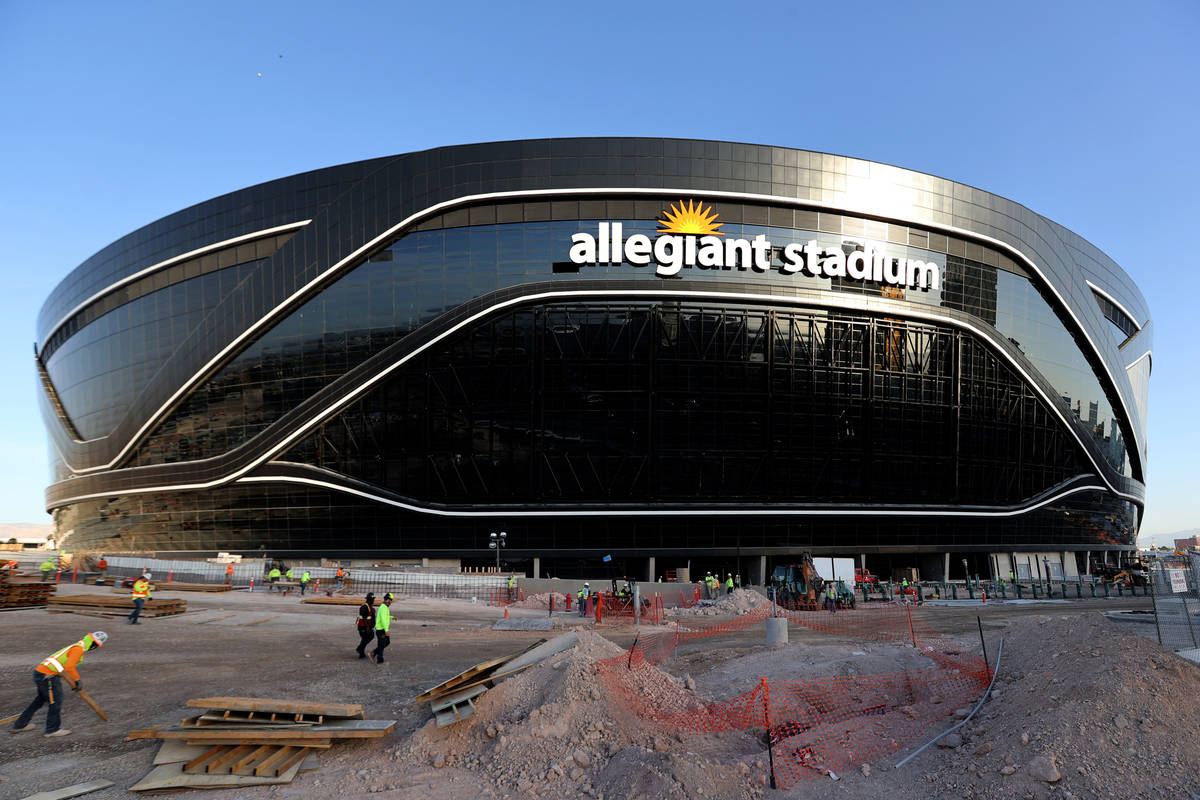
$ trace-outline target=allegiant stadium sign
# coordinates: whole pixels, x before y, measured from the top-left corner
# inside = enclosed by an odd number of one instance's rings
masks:
[[[572,263],[584,266],[626,263],[640,267],[654,264],[657,276],[668,277],[676,275],[685,267],[703,269],[771,271],[773,252],[780,260],[779,272],[787,276],[802,272],[815,277],[840,278],[922,289],[941,289],[941,267],[936,263],[890,255],[872,244],[847,253],[840,247],[821,247],[815,240],[804,243],[791,242],[778,249],[762,233],[752,239],[725,237],[717,230],[716,213],[690,200],[666,211],[655,239],[643,234],[624,235],[621,222],[599,222],[596,236],[582,232],[573,234],[569,257]]]

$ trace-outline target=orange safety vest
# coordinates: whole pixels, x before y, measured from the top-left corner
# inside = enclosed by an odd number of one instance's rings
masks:
[[[55,652],[42,661],[35,670],[41,673],[54,676],[65,673],[74,680],[78,680],[78,675],[75,666],[82,661],[84,652],[84,642],[80,640]],[[71,652],[75,648],[79,649],[79,657],[72,657]]]

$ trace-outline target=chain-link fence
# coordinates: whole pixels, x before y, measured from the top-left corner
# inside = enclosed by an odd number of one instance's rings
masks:
[[[1150,572],[1153,590],[1155,620],[1159,642],[1166,648],[1177,651],[1189,650],[1200,648],[1200,593],[1198,593],[1197,578],[1200,574],[1200,555],[1194,554],[1187,558],[1154,567]]]

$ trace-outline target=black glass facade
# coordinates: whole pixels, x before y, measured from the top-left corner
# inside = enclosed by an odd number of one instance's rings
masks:
[[[342,167],[276,182],[298,190],[293,202],[272,183],[246,191],[244,199],[273,198],[254,219],[297,229],[260,235],[233,224],[177,237],[180,254],[238,234],[240,244],[183,261],[159,247],[170,268],[149,271],[134,257],[123,271],[109,247],[102,271],[120,287],[106,290],[101,276],[73,275],[47,304],[41,353],[43,409],[56,452],[48,505],[76,548],[471,553],[493,514],[517,516],[529,551],[703,552],[723,548],[867,552],[1130,548],[1140,515],[1144,401],[1150,363],[1127,364],[1123,351],[1149,349],[1149,328],[1131,319],[1145,304],[1118,267],[1076,237],[1061,252],[980,211],[947,221],[919,201],[889,217],[797,191],[745,192],[751,175],[771,177],[777,152],[788,169],[854,173],[854,167],[798,151],[752,150],[753,163],[697,143],[690,155],[629,176],[627,159],[484,159],[478,147],[437,150],[438,170],[413,171],[423,154]],[[686,267],[670,278],[627,262],[582,267],[568,259],[574,234],[619,221],[626,235],[658,236],[666,207],[693,195],[719,217],[723,236],[771,241],[769,269]],[[939,285],[920,289],[784,270],[784,247],[810,243],[848,253],[868,250],[939,265]],[[712,164],[713,175],[688,169],[694,189],[665,191],[690,159]],[[672,140],[589,140],[622,149],[679,149]],[[470,191],[489,182],[509,185],[497,196]],[[903,173],[931,196],[933,178]],[[1041,231],[1054,223],[1011,213]],[[204,219],[205,203],[176,216]],[[951,200],[965,188],[941,181]]]

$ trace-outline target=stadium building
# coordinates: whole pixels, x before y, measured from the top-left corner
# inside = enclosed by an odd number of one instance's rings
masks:
[[[941,178],[853,158],[758,145],[674,139],[593,138],[531,140],[448,147],[327,168],[236,191],[165,217],[112,243],[71,272],[40,310],[36,362],[54,472],[46,496],[61,547],[72,550],[458,560],[465,565],[492,563],[488,534],[506,531],[505,561],[534,573],[575,576],[604,564],[618,574],[656,576],[675,568],[738,570],[749,580],[800,552],[854,557],[875,572],[915,565],[927,579],[978,574],[1072,575],[1133,550],[1144,502],[1145,426],[1153,331],[1145,299],[1120,266],[1071,231],[1007,199]]]

